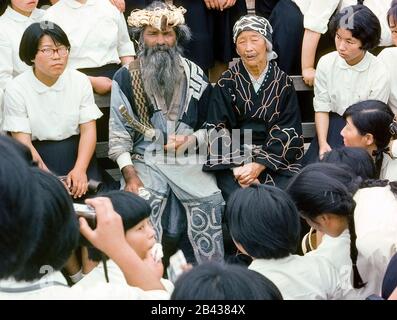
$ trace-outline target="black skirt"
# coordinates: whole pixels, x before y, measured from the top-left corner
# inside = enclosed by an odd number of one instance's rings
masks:
[[[77,134],[66,139],[58,141],[32,141],[33,145],[50,171],[59,176],[66,176],[74,167],[77,159],[80,136]],[[88,178],[98,181],[103,181],[103,177],[101,171],[98,166],[97,161],[95,156],[93,156],[90,162],[86,173]]]
[[[344,127],[346,123],[343,117],[336,113],[330,112],[329,115],[329,125],[327,139],[328,143],[332,149],[343,146],[344,145],[343,141],[343,137],[341,136],[341,132]],[[318,162],[319,160],[319,148],[318,139],[316,134],[310,144],[310,146],[304,157],[303,161],[303,165],[307,165],[311,163]]]

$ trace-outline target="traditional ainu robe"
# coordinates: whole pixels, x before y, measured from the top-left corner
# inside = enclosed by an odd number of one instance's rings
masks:
[[[232,174],[231,168],[240,166],[249,162],[256,162],[262,164],[267,168],[257,177],[261,183],[273,184],[277,186],[284,187],[290,177],[301,169],[300,160],[303,155],[303,143],[300,113],[296,94],[291,79],[272,62],[268,63],[268,68],[261,85],[256,93],[249,74],[240,60],[239,62],[224,73],[214,89],[208,112],[209,146],[209,153],[208,160],[204,167],[204,171],[217,170],[228,170],[228,176]]]

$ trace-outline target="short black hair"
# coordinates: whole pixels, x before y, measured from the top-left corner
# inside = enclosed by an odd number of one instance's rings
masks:
[[[360,40],[362,44],[361,50],[370,50],[378,46],[381,38],[381,25],[378,18],[376,16],[369,8],[363,5],[354,5],[343,8],[331,21],[329,29],[332,36],[335,37],[338,29],[342,28],[351,31],[353,37]]]
[[[17,153],[25,160],[28,165],[37,166],[37,163],[33,161],[33,158],[30,150],[28,147],[21,143],[17,140],[6,135],[0,135],[0,146],[5,150],[9,149],[7,150],[13,149],[13,151]]]
[[[278,188],[266,185],[251,185],[250,187],[243,189],[236,190],[230,197],[226,205],[226,217],[231,235],[235,242],[239,243],[252,258],[275,259],[283,258],[296,251],[300,234],[300,222],[298,212],[293,202],[287,193]]]
[[[40,189],[36,195],[43,204],[40,222],[42,229],[39,239],[35,242],[35,249],[33,253],[26,262],[24,267],[14,274],[14,278],[18,281],[31,281],[39,278],[45,275],[41,267],[48,265],[56,271],[60,270],[65,264],[78,244],[79,234],[79,226],[77,218],[75,214],[72,201],[65,188],[58,178],[37,168],[31,168],[31,176],[38,184]]]
[[[66,34],[58,25],[52,22],[45,20],[47,21],[38,22],[31,24],[25,31],[22,36],[19,49],[19,55],[20,59],[28,65],[32,67],[33,63],[32,60],[34,60],[38,50],[40,41],[43,36],[48,35],[54,42],[54,43],[63,45],[70,49],[70,43]]]
[[[212,262],[208,262],[200,265],[185,273],[176,281],[174,290],[171,296],[171,300],[283,300],[282,295],[276,286],[267,278],[261,274],[242,266],[236,265],[230,265]]]
[[[114,210],[121,216],[124,229],[124,232],[126,232],[133,227],[143,220],[150,217],[151,212],[151,208],[146,200],[137,195],[130,192],[120,191],[110,191],[108,192],[101,193],[96,196],[102,197],[106,197],[110,199],[112,203]],[[89,247],[89,258],[94,261],[102,261],[102,252],[95,248],[81,235],[81,244]]]
[[[383,160],[383,154],[387,149],[391,139],[396,139],[397,128],[397,124],[394,120],[395,115],[389,106],[383,102],[378,100],[368,100],[364,101],[361,101],[350,106],[344,112],[344,118],[350,117],[353,124],[357,129],[360,135],[372,134],[377,149],[373,155],[375,156],[376,178],[379,178],[380,173]]]
[[[36,181],[32,178],[27,160],[22,157],[20,152],[16,150],[8,138],[4,136],[0,136],[0,228],[0,279],[8,278],[21,268],[23,268],[27,260],[35,250],[35,245],[40,236],[42,227],[41,220],[43,202],[38,195],[38,191],[39,187]]]
[[[333,149],[330,151],[325,153],[323,158],[321,162],[347,165],[356,175],[361,177],[363,180],[374,179],[375,177],[375,166],[374,162],[372,158],[369,154],[364,148],[350,147],[343,147],[345,146]]]

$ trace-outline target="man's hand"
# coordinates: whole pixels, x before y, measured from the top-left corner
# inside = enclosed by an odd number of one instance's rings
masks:
[[[306,68],[302,70],[302,76],[304,81],[306,85],[311,86],[315,85],[314,84],[315,77],[316,71],[314,68]]]
[[[91,84],[95,92],[101,95],[104,95],[110,92],[111,90],[112,84],[112,80],[106,77],[89,77]]]
[[[187,150],[188,150],[189,146],[190,146],[196,143],[196,137],[193,135],[170,135],[168,138],[167,143],[168,144],[164,146],[164,148],[167,152],[168,153],[175,153],[179,154]]]
[[[219,2],[220,1],[224,1],[222,0],[204,0],[206,7],[210,10],[212,9],[217,10],[221,10],[221,6]]]
[[[139,194],[138,192],[139,188],[144,187],[144,186],[138,175],[133,167],[134,166],[128,165],[130,166],[127,166],[122,169],[122,173],[126,184],[124,190],[125,191],[137,194]]]
[[[251,163],[245,164],[245,165],[241,167],[235,168],[233,170],[234,175],[240,185],[244,186],[245,185],[249,185],[255,182],[256,182],[257,178],[266,167],[264,165],[257,163],[253,162]]]
[[[220,6],[220,10],[222,11],[231,7],[235,5],[236,0],[218,0],[218,2]]]
[[[68,174],[66,180],[66,184],[71,194],[75,199],[81,197],[87,192],[88,188],[88,182],[86,172],[77,168],[73,168]]]

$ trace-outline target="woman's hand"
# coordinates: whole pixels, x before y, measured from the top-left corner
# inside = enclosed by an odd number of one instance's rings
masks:
[[[315,85],[314,84],[316,70],[313,68],[306,68],[302,70],[302,74],[303,80],[304,81],[306,85],[311,86]]]
[[[69,172],[67,176],[66,183],[71,193],[74,198],[79,198],[83,196],[87,191],[88,189],[88,185],[87,176],[85,171],[75,167]]]
[[[234,175],[240,185],[249,185],[255,182],[261,173],[267,167],[259,163],[253,162],[251,163],[245,164],[245,165],[241,167],[235,168],[233,170]]]
[[[322,160],[324,156],[324,154],[332,150],[332,148],[328,145],[330,144],[326,143],[324,144],[319,146],[319,159]]]

